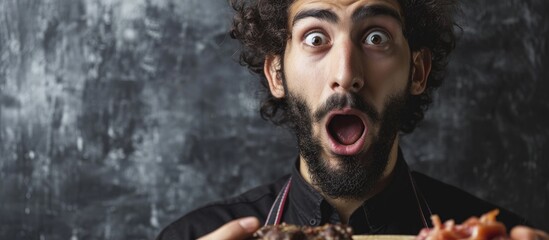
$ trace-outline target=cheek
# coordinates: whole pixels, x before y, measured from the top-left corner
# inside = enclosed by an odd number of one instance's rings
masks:
[[[285,64],[285,68],[286,83],[289,91],[300,96],[305,99],[308,105],[314,109],[318,105],[318,101],[321,97],[323,87],[324,79],[326,75],[326,72],[322,70],[323,68],[321,63],[311,63],[307,58],[293,58],[291,55],[286,58]]]
[[[368,69],[366,79],[366,85],[365,89],[372,98],[376,100],[375,102],[381,104],[383,99],[388,95],[402,91],[406,88],[409,76],[409,62],[406,56],[399,57],[389,57],[381,59],[377,59],[374,61],[368,61],[365,68]]]

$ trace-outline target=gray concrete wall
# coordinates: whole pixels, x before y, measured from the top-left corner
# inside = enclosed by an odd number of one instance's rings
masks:
[[[188,211],[209,201],[232,195],[282,175],[288,171],[296,153],[292,138],[288,133],[261,120],[257,113],[257,80],[236,63],[238,44],[226,35],[231,14],[224,0],[42,0],[0,0],[0,239],[134,239],[151,239],[164,226]],[[404,138],[403,148],[408,161],[413,168],[455,185],[525,216],[538,226],[549,231],[549,127],[549,89],[548,2],[544,0],[478,1],[463,1],[463,36],[452,59],[449,76],[427,118],[416,132]]]

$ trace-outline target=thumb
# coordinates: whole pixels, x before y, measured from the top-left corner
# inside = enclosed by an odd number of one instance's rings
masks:
[[[238,240],[247,238],[251,237],[253,233],[259,229],[260,225],[259,220],[254,217],[246,217],[231,221],[222,226],[216,230],[201,238],[198,240]]]

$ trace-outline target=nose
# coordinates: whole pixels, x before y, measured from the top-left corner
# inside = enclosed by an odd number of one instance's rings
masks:
[[[361,51],[350,39],[341,42],[341,44],[333,51],[335,72],[333,79],[330,83],[332,90],[336,92],[342,92],[346,93],[351,92],[357,92],[361,90],[364,85],[364,78],[361,55]]]

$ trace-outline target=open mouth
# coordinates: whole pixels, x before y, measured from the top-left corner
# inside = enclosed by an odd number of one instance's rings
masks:
[[[350,109],[346,110],[333,112],[329,117],[326,125],[326,129],[330,140],[330,146],[333,153],[340,155],[356,155],[361,151],[365,141],[366,133],[368,129],[366,122],[357,111]]]
[[[359,139],[363,132],[365,128],[365,126],[362,121],[358,116],[352,115],[335,115],[331,120],[328,125],[328,131],[332,138],[341,144],[346,145],[350,145],[354,143]]]

